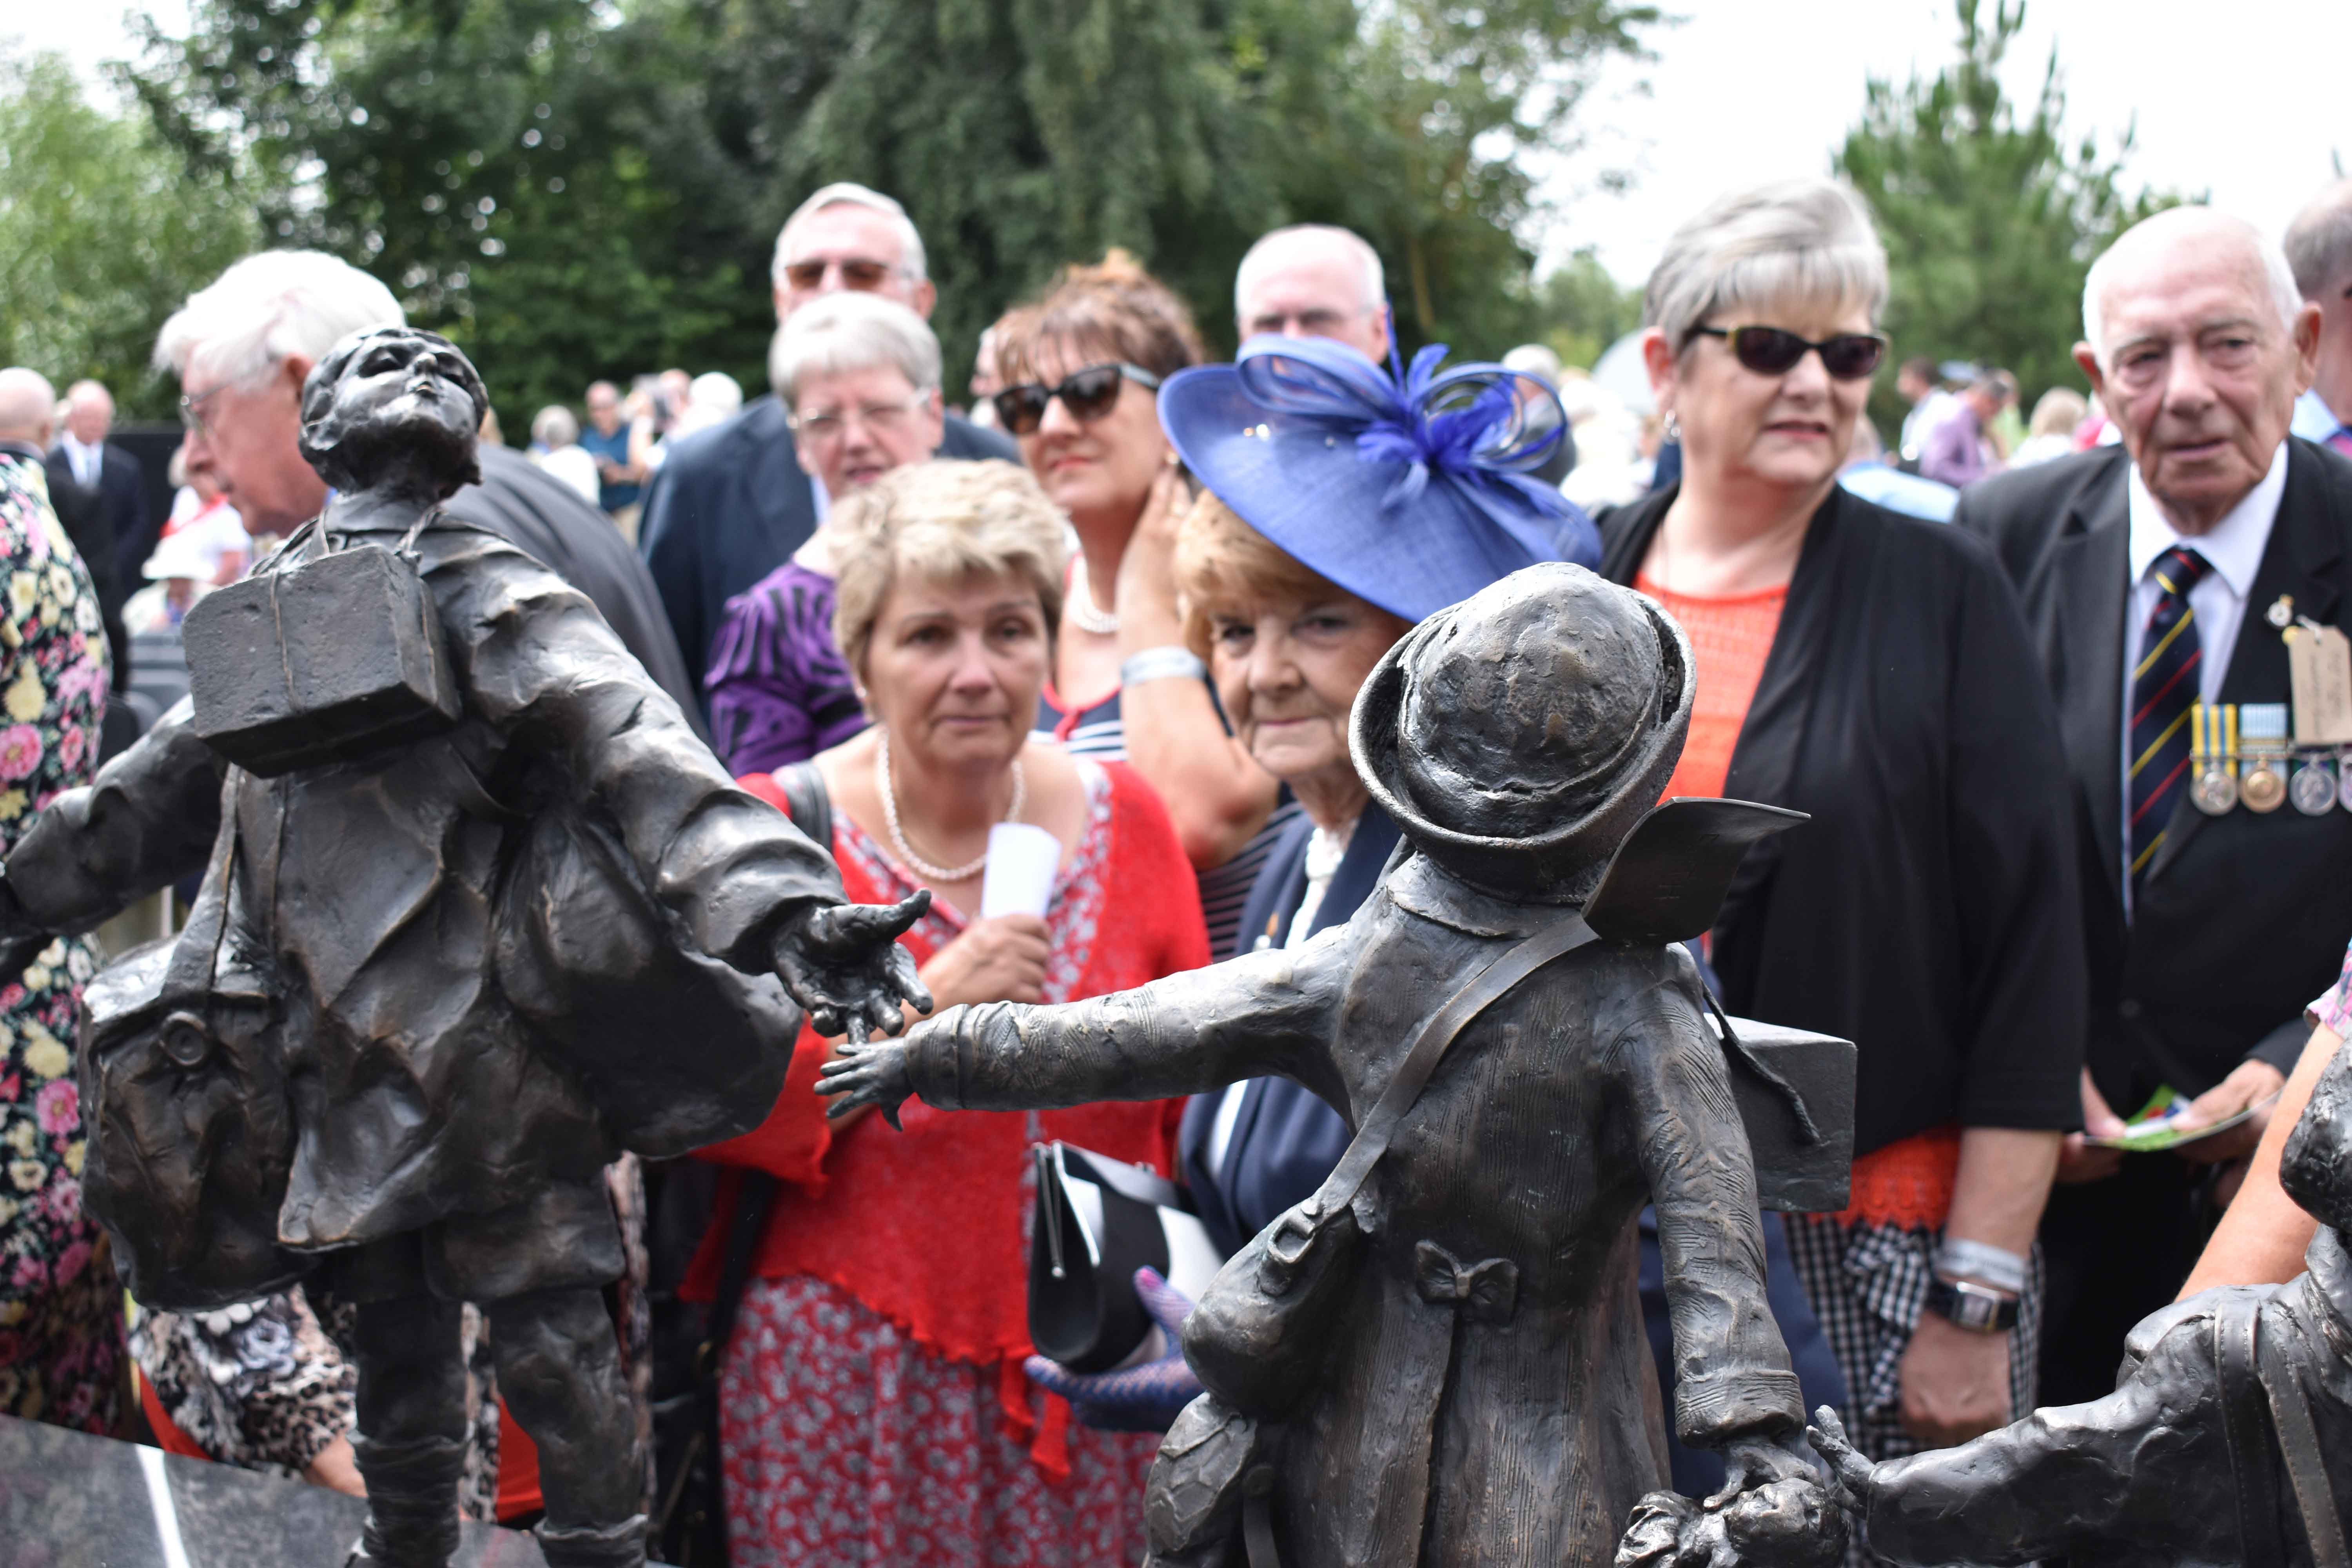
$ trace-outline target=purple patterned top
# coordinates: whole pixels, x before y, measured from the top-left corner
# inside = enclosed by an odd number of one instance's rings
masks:
[[[734,774],[766,773],[809,758],[861,732],[869,723],[833,633],[835,579],[790,561],[727,603],[705,681],[715,750]]]
[[[2352,1037],[2352,952],[2348,950],[2344,969],[2335,985],[2310,1005],[2306,1012],[2306,1021],[2315,1026],[2325,1026],[2340,1037]]]

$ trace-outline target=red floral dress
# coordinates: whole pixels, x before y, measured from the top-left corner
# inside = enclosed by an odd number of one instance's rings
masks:
[[[1064,1405],[1025,1380],[1025,1231],[1033,1197],[1027,1148],[1053,1138],[1169,1172],[1182,1100],[1107,1103],[1039,1113],[940,1112],[911,1100],[902,1110],[903,1133],[870,1115],[835,1136],[811,1088],[828,1047],[806,1030],[776,1110],[760,1131],[703,1152],[708,1159],[763,1168],[783,1178],[721,1378],[721,1439],[731,1562],[739,1568],[823,1563],[1055,1568],[1139,1561],[1144,1548],[1143,1486],[1157,1438],[1075,1427]],[[1046,913],[1054,944],[1045,997],[1055,1003],[1113,992],[1208,962],[1195,879],[1157,796],[1125,765],[1080,761],[1089,794],[1088,826]],[[834,849],[851,900],[888,903],[913,891],[915,879],[850,820],[836,815]],[[919,963],[961,933],[967,918],[940,901],[905,940]],[[716,1273],[717,1238],[707,1238],[686,1293],[707,1299]],[[732,1208],[733,1179],[721,1184],[721,1213]],[[745,785],[782,804],[759,775]]]
[[[95,969],[95,951],[79,938],[52,942],[21,974],[0,977],[0,1413],[104,1433],[114,1425],[123,1331],[121,1289],[100,1253],[100,1234],[80,1209],[84,1134],[73,1060],[79,988]],[[88,781],[94,770],[110,667],[95,588],[52,511],[41,464],[16,450],[0,450],[0,853],[57,794]]]

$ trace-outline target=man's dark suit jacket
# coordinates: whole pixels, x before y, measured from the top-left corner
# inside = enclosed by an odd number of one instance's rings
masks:
[[[709,648],[727,601],[776,569],[812,534],[816,525],[809,478],[800,467],[781,400],[771,395],[755,400],[728,422],[688,439],[667,456],[646,490],[639,531],[640,545],[688,668],[698,689],[709,668]],[[1009,438],[950,415],[939,457],[1021,460]]]
[[[1996,477],[1963,491],[1954,521],[1990,542],[2016,584],[2056,700],[2076,802],[2092,1000],[2087,1060],[2107,1102],[2128,1116],[2159,1083],[2200,1094],[2252,1055],[2288,1072],[2305,1036],[2302,1009],[2337,978],[2352,931],[2352,812],[2307,817],[2292,807],[2206,817],[2183,795],[2126,920],[2122,892],[2124,626],[2129,604],[2127,454],[2112,446]],[[2285,703],[2291,699],[2286,647],[2266,613],[2284,595],[2297,616],[2352,628],[2352,464],[2312,443],[2291,439],[2285,489],[2219,695],[2223,703]]]
[[[63,486],[97,493],[99,516],[103,519],[103,536],[93,527],[87,547],[78,535],[75,541],[99,586],[102,604],[110,599],[116,607],[142,584],[142,568],[160,538],[161,521],[149,516],[144,477],[137,457],[121,447],[109,443],[101,447],[100,484],[90,487],[79,486],[63,445],[52,448],[45,463],[53,500]]]

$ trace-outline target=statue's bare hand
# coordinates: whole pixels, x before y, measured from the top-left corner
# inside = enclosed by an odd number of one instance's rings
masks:
[[[1791,1477],[1817,1480],[1818,1473],[1792,1433],[1785,1442],[1762,1436],[1737,1438],[1726,1444],[1723,1452],[1727,1473],[1725,1484],[1703,1505],[1712,1510],[1720,1508],[1740,1494]]]
[[[820,1037],[849,1036],[859,1042],[868,1034],[897,1035],[905,1026],[902,1004],[929,1013],[933,999],[919,979],[915,961],[897,942],[928,910],[931,897],[928,890],[919,890],[894,906],[843,905],[814,908],[781,931],[774,947],[775,968],[782,981]]]
[[[837,1121],[865,1107],[877,1108],[894,1129],[899,1128],[898,1107],[913,1091],[907,1043],[897,1041],[861,1043],[852,1040],[838,1046],[833,1058],[821,1067],[814,1092],[835,1100],[827,1110],[828,1120]]]
[[[1817,1409],[1806,1433],[1813,1447],[1831,1467],[1835,1500],[1850,1514],[1860,1518],[1866,1510],[1874,1464],[1853,1447],[1835,1411],[1825,1405]]]

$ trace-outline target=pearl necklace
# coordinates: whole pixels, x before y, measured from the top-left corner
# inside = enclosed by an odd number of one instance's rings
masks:
[[[1080,629],[1097,636],[1116,636],[1120,626],[1115,611],[1103,611],[1093,602],[1085,556],[1080,553],[1075,556],[1066,604],[1068,616]]]
[[[893,785],[887,731],[877,731],[876,775],[888,837],[901,860],[929,883],[959,883],[982,872],[988,860],[986,852],[960,867],[941,867],[925,859],[916,853],[904,835]],[[1025,803],[1025,773],[1017,754],[1011,765],[1013,789],[1011,802],[1003,821],[1010,823],[1018,820]]]

